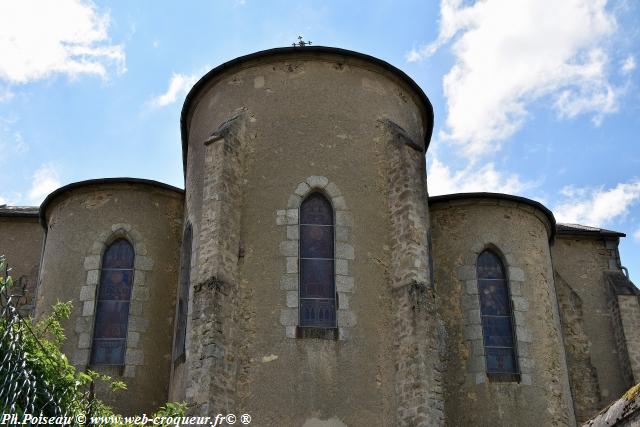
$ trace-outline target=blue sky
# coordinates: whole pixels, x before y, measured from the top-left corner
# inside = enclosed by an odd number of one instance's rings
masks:
[[[73,181],[101,177],[129,176],[153,179],[183,187],[178,115],[188,88],[209,69],[232,58],[260,50],[290,45],[299,34],[316,44],[355,50],[381,58],[406,72],[424,89],[436,109],[434,135],[428,155],[428,183],[432,195],[464,191],[494,191],[522,195],[540,201],[553,210],[558,220],[615,229],[628,234],[621,245],[622,262],[629,268],[636,283],[640,282],[640,115],[639,71],[640,51],[640,4],[630,0],[483,0],[328,2],[235,0],[175,2],[146,1],[92,2],[81,0],[42,1],[19,0],[0,2],[0,204],[38,205],[51,190]]]

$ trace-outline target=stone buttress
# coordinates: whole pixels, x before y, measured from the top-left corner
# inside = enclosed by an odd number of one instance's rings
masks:
[[[387,143],[389,207],[392,228],[391,267],[391,285],[394,303],[395,366],[396,370],[395,386],[397,401],[397,426],[429,426],[442,425],[444,420],[444,404],[441,383],[441,364],[439,354],[439,324],[432,273],[429,235],[430,231],[425,166],[425,154],[420,144],[415,143],[403,129],[388,119],[380,122],[384,128]]]

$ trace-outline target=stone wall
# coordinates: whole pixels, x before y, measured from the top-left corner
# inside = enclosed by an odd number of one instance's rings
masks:
[[[388,204],[392,230],[390,285],[392,289],[394,318],[394,344],[396,369],[395,388],[398,405],[396,422],[400,426],[433,426],[442,424],[444,417],[444,402],[442,388],[442,369],[439,345],[442,341],[435,291],[432,278],[431,251],[429,237],[430,232],[424,151],[399,125],[387,120],[381,122],[386,138],[386,156],[388,160]]]
[[[446,325],[447,341],[444,378],[445,421],[447,425],[502,425],[507,426],[574,425],[575,421],[562,340],[549,247],[549,241],[553,228],[550,216],[533,202],[502,195],[471,195],[449,198],[443,196],[430,199],[431,224],[433,232],[433,248],[436,291],[440,301],[440,313]],[[493,382],[486,374],[476,274],[477,257],[484,249],[491,249],[501,257],[509,281],[520,375],[520,382]]]
[[[63,350],[78,369],[83,370],[89,367],[97,292],[99,285],[102,255],[110,243],[119,238],[125,238],[132,244],[135,253],[133,285],[129,312],[125,364],[117,367],[97,366],[90,367],[127,382],[128,390],[115,394],[99,387],[98,395],[124,414],[151,413],[167,401],[171,353],[171,331],[173,327],[175,298],[178,279],[178,257],[182,226],[183,194],[181,190],[151,181],[123,179],[104,179],[72,184],[56,191],[43,204],[47,230],[38,292],[37,317],[43,316],[56,301],[71,301],[73,305],[71,318],[64,323],[66,338]]]
[[[619,361],[628,384],[637,384],[640,380],[640,331],[638,327],[640,323],[640,292],[624,273],[622,269],[604,271],[604,281],[608,291],[608,305],[612,313],[617,352]]]
[[[416,252],[402,261],[420,268],[427,265],[426,248],[428,220],[424,206],[424,142],[429,116],[422,98],[394,71],[353,55],[304,50],[291,51],[233,62],[190,95],[190,109],[183,117],[188,135],[186,158],[186,212],[200,238],[194,250],[200,269],[192,281],[187,347],[188,385],[187,397],[192,413],[249,412],[257,425],[312,425],[316,422],[354,425],[424,425],[435,410],[427,392],[403,387],[430,381],[430,366],[425,364],[418,380],[410,378],[419,362],[433,360],[425,356],[432,341],[422,341],[434,329],[421,328],[433,298],[423,274],[418,283],[409,277],[393,291],[395,270],[392,259],[399,259],[401,245],[394,248],[397,232],[406,229],[422,235],[405,234],[398,239],[412,244]],[[336,222],[336,283],[338,290],[338,339],[293,335],[299,325],[296,304],[298,206],[303,196],[314,190],[324,192],[333,205]],[[404,146],[391,165],[387,150],[391,140],[385,121],[395,122],[420,151]],[[390,204],[393,197],[409,198],[414,204],[406,214],[407,224],[392,226]],[[406,354],[398,350],[394,329],[397,317],[408,323],[423,318],[407,334]],[[390,174],[400,166],[409,166],[408,177]],[[399,402],[396,393],[413,394],[414,400]],[[398,190],[405,185],[415,185],[406,196]],[[219,130],[229,127],[230,131],[218,139]]]
[[[626,347],[628,354],[631,371],[634,383],[640,382],[640,308],[638,295],[620,295],[617,297],[625,339]]]
[[[201,415],[220,412],[235,413],[236,381],[238,365],[237,349],[242,338],[238,330],[238,262],[241,251],[240,236],[241,209],[243,200],[244,174],[246,151],[245,125],[246,115],[239,114],[226,121],[205,141],[202,218],[199,223],[197,275],[191,296],[191,307],[188,338],[186,397],[190,404],[190,413]]]
[[[631,284],[632,292],[626,292],[625,285],[628,280],[621,271],[610,270],[603,272],[603,283],[607,297],[607,305],[611,318],[611,325],[615,346],[615,351],[621,369],[619,373],[625,383],[630,386],[634,384],[634,379],[631,365],[630,354],[627,345],[626,332],[633,332],[633,329],[625,331],[623,322],[622,311],[618,301],[624,301],[624,295],[637,295],[637,290]],[[624,306],[627,310],[626,314],[633,314],[628,311],[628,304]]]
[[[583,422],[591,418],[600,404],[601,398],[597,372],[591,360],[591,345],[585,329],[584,320],[585,314],[582,301],[579,296],[556,271],[555,281],[562,322],[562,328],[574,406],[577,422]]]
[[[4,255],[11,269],[9,273],[12,277],[15,285],[13,291],[14,295],[23,295],[16,300],[23,315],[28,316],[34,314],[37,281],[44,233],[38,221],[38,208],[12,208],[0,207],[0,255]]]
[[[625,340],[619,313],[616,295],[605,275],[609,272],[623,274],[619,268],[619,258],[617,250],[617,239],[605,239],[598,236],[593,237],[559,234],[552,249],[554,269],[575,295],[574,299],[580,302],[583,315],[570,319],[571,314],[567,312],[569,330],[578,325],[585,335],[586,343],[575,347],[571,345],[573,337],[568,338],[567,355],[570,362],[570,371],[587,369],[590,376],[597,378],[600,400],[596,403],[594,394],[587,392],[589,396],[586,400],[582,400],[579,417],[592,416],[619,396],[631,385],[630,372]],[[586,392],[577,381],[573,381],[574,394],[578,395]],[[582,361],[576,366],[571,365],[577,361]]]

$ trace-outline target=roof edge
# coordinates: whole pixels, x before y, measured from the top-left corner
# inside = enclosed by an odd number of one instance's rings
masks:
[[[39,218],[39,208],[36,206],[30,207],[24,206],[18,207],[24,209],[12,211],[7,208],[16,208],[16,206],[3,205],[5,206],[0,207],[0,217],[5,218],[10,218],[8,217],[17,218]]]
[[[609,237],[618,238],[627,236],[625,233],[612,230],[604,229],[596,227],[590,227],[595,229],[593,230],[579,229],[571,224],[558,223],[557,231],[558,235],[580,236],[591,237]]]
[[[306,46],[304,47],[283,47],[264,50],[244,55],[223,63],[212,69],[199,79],[187,94],[181,111],[180,122],[181,137],[182,143],[183,173],[186,179],[188,143],[187,119],[194,100],[203,88],[218,75],[231,68],[248,61],[280,54],[289,54],[301,52],[312,52],[348,56],[373,63],[395,74],[412,88],[424,104],[427,111],[427,120],[425,136],[425,153],[429,146],[434,126],[434,114],[432,104],[420,86],[403,71],[387,62],[378,58],[365,54],[345,49],[323,46]]]
[[[121,184],[133,184],[151,186],[160,189],[174,192],[184,194],[184,190],[174,186],[164,183],[158,181],[140,178],[124,177],[116,177],[112,178],[103,178],[86,180],[70,183],[55,190],[48,195],[41,204],[39,210],[39,218],[40,224],[44,227],[46,232],[47,227],[46,216],[46,211],[49,205],[57,198],[68,192],[78,188],[100,185]]]
[[[546,217],[550,225],[550,232],[549,241],[552,242],[555,238],[557,231],[556,221],[552,212],[540,202],[520,196],[502,193],[482,192],[471,192],[467,193],[456,193],[434,196],[430,196],[428,199],[429,204],[446,202],[454,200],[469,199],[491,199],[506,200],[518,203],[522,203],[530,206],[542,212]]]

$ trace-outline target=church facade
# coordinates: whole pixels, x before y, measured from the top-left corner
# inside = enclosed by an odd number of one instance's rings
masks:
[[[251,414],[252,425],[341,426],[576,425],[588,420],[640,380],[640,295],[621,262],[617,246],[624,233],[573,224],[558,224],[548,208],[530,199],[498,193],[467,193],[429,197],[425,161],[433,127],[433,109],[426,95],[406,74],[384,61],[355,52],[328,47],[293,47],[258,52],[220,65],[204,76],[187,95],[180,120],[186,190],[153,181],[130,178],[97,179],[70,184],[51,193],[39,208],[0,207],[0,247],[28,291],[24,307],[41,317],[57,300],[74,302],[73,315],[66,325],[65,353],[80,370],[89,367],[124,379],[129,388],[109,402],[125,413],[149,413],[167,401],[186,401],[193,415]]]

